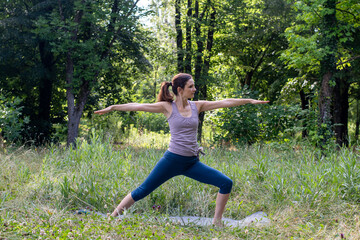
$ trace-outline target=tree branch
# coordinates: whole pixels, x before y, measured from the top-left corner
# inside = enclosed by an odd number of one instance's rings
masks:
[[[131,13],[134,9],[139,1],[140,0],[136,0],[132,7],[129,11],[127,15],[125,16],[128,17],[129,17]]]
[[[254,74],[260,65],[261,65],[266,54],[271,45],[272,39],[273,41],[273,36],[271,36],[270,40],[265,50],[263,51],[261,56],[259,60],[255,66],[253,70],[251,70]],[[256,79],[253,85],[254,87],[255,85],[257,82],[257,81]]]
[[[348,11],[337,8],[335,8],[335,10],[349,14],[353,16],[355,20],[358,20],[359,19],[355,14]]]
[[[360,58],[360,55],[353,57],[343,62],[341,62],[335,66],[337,67],[344,64],[352,61],[356,59]]]
[[[59,13],[61,20],[65,22],[65,18],[63,14],[63,8],[61,2],[61,0],[58,0],[59,12]]]

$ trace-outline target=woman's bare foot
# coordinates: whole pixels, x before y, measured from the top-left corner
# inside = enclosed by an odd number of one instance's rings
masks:
[[[222,220],[220,219],[213,219],[212,224],[216,227],[224,227],[224,224]]]

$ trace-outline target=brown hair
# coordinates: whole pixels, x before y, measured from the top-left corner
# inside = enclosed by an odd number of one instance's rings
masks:
[[[169,88],[171,85],[172,87],[172,92],[176,95],[178,95],[177,88],[180,87],[181,87],[183,90],[188,80],[189,80],[193,77],[189,74],[184,73],[180,73],[176,75],[175,75],[172,80],[171,82],[162,82],[160,92],[158,96],[158,101],[166,101],[171,102],[175,99],[174,98],[173,94],[170,93]]]

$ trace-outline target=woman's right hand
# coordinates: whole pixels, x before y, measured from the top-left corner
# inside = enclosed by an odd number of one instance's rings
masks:
[[[111,107],[111,106],[104,109],[95,111],[94,114],[102,115],[108,113],[112,111]]]

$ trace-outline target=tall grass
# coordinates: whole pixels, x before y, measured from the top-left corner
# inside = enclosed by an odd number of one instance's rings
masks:
[[[330,152],[325,157],[319,158],[315,148],[306,147],[295,150],[289,142],[280,148],[269,145],[258,145],[241,147],[231,151],[224,148],[207,149],[207,156],[201,158],[203,162],[223,172],[234,180],[234,187],[229,204],[229,210],[226,214],[230,217],[239,219],[250,213],[262,210],[273,214],[281,207],[297,204],[311,208],[323,207],[327,204],[345,201],[356,204],[360,197],[360,180],[358,154],[348,149]],[[61,205],[76,208],[90,206],[102,212],[110,211],[128,193],[141,184],[166,149],[164,144],[155,148],[154,139],[149,136],[144,136],[132,140],[131,144],[118,150],[108,141],[103,141],[94,134],[90,142],[83,142],[78,144],[78,148],[65,150],[53,150],[45,158],[38,184],[39,188],[34,189],[35,197],[46,197],[50,196]],[[152,205],[157,204],[163,206],[162,211],[171,214],[195,215],[210,217],[213,213],[215,204],[214,200],[218,189],[214,187],[199,183],[186,177],[175,177],[163,185],[148,197],[136,204],[136,211],[141,212],[148,211]]]
[[[287,142],[263,145],[237,146],[230,149],[213,147],[206,149],[206,156],[200,158],[202,162],[221,171],[234,180],[233,190],[225,212],[225,217],[240,219],[257,211],[265,211],[272,220],[271,226],[259,229],[250,228],[250,232],[241,230],[225,230],[227,237],[244,238],[260,236],[265,239],[280,239],[320,237],[326,239],[340,239],[342,235],[350,239],[360,239],[359,205],[360,195],[360,180],[359,151],[354,149],[329,150],[325,155],[306,143]],[[93,133],[89,141],[78,142],[77,147],[66,149],[52,146],[40,155],[33,151],[22,149],[20,154],[8,154],[1,158],[2,169],[0,177],[7,180],[0,182],[0,209],[15,209],[20,205],[18,199],[23,199],[22,204],[34,205],[52,212],[63,212],[88,207],[104,213],[111,212],[123,197],[137,187],[144,180],[166,149],[169,136],[151,133],[140,135],[134,131],[132,137],[125,140],[123,146],[115,145]],[[211,217],[214,212],[217,189],[182,176],[178,176],[168,181],[144,199],[136,203],[130,211],[137,215],[148,215],[154,204],[162,206],[157,214],[178,215],[191,215]],[[22,194],[10,194],[17,188]],[[6,220],[5,214],[3,210],[1,217]],[[32,160],[26,160],[29,156],[33,156]]]

